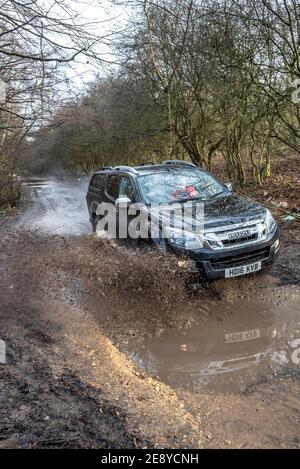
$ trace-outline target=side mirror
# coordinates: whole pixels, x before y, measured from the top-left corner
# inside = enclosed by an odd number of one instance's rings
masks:
[[[224,184],[224,185],[230,193],[231,192],[233,191],[233,187],[231,182],[227,182],[225,183]]]
[[[131,199],[125,196],[123,197],[117,198],[115,202],[115,208],[118,212],[119,209],[128,209],[128,208],[132,202],[131,203]]]

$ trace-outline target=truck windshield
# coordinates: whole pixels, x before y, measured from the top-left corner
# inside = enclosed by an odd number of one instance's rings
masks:
[[[178,169],[168,172],[154,173],[138,177],[137,179],[146,204],[159,204],[177,202],[183,202],[197,199],[206,200],[224,192],[224,186],[209,174],[200,170],[188,169]]]

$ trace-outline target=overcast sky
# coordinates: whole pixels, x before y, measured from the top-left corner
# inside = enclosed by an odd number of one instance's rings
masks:
[[[109,0],[89,0],[91,1],[71,0],[72,9],[78,11],[81,22],[90,22],[89,29],[103,36],[112,34],[110,39],[109,35],[98,49],[98,53],[104,60],[113,61],[112,50],[112,42],[114,35],[113,33],[124,28],[128,18],[128,11],[122,6],[113,5]],[[75,63],[73,63],[67,73],[71,80],[73,86],[79,89],[84,88],[85,84],[90,81],[98,74],[105,76],[105,74],[110,69],[110,65],[96,66],[93,62],[89,62],[85,56],[78,56]]]

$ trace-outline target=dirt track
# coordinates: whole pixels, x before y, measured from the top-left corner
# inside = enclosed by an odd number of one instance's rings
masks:
[[[56,199],[50,186],[33,188],[35,198],[32,205],[15,220],[3,220],[0,227],[0,338],[6,341],[8,362],[0,367],[0,447],[262,447],[300,447],[299,364],[292,361],[292,341],[300,337],[299,239],[300,233],[297,224],[284,228],[282,254],[272,273],[213,283],[200,289],[192,296],[188,294],[171,258],[130,251],[89,235],[85,209],[80,192],[75,200],[74,216],[65,216],[65,207],[74,186],[64,183],[54,187],[63,197]],[[223,331],[264,330],[266,319],[272,321],[264,340],[252,340],[226,350],[216,340]],[[217,363],[216,371],[232,362],[232,356],[239,357],[240,366],[222,373],[206,373],[213,363]],[[205,350],[197,348],[190,335],[192,329],[205,333]],[[168,351],[173,357],[166,370],[163,365],[168,359]],[[197,365],[197,372],[189,373],[190,364]],[[161,349],[161,337],[170,350]]]

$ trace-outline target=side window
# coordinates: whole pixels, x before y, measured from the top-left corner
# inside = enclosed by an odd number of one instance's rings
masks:
[[[104,189],[105,175],[103,174],[96,174],[93,178],[90,184],[91,187],[98,190],[103,191]]]
[[[119,175],[113,175],[109,176],[107,184],[107,191],[108,195],[114,199],[115,199],[118,197],[119,189],[119,182],[120,178]]]
[[[131,181],[127,176],[126,178],[125,176],[121,178],[119,193],[119,197],[126,197],[130,198],[134,203],[135,196],[134,189]]]

